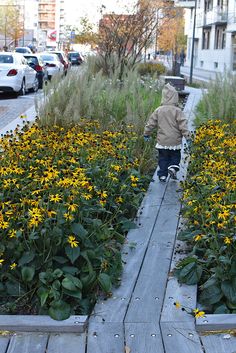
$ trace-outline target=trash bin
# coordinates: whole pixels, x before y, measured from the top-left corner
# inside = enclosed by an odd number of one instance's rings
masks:
[[[175,90],[181,91],[185,89],[185,79],[181,77],[177,76],[166,76],[164,78],[165,80],[165,84],[169,83],[177,89]]]

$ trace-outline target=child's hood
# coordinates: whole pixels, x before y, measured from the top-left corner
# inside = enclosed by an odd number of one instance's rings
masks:
[[[179,100],[178,93],[175,88],[168,83],[164,86],[164,87],[162,91],[162,99],[161,104],[164,105],[175,105],[177,104]]]

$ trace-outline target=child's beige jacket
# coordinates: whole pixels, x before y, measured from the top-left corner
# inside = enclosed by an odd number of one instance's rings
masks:
[[[162,94],[162,99],[161,106],[156,109],[152,114],[149,119],[145,127],[144,131],[144,135],[149,136],[153,129],[157,128],[157,147],[161,146],[166,147],[173,147],[181,145],[183,136],[188,139],[190,138],[190,133],[188,129],[188,122],[180,108],[175,105],[178,103],[178,93],[172,85],[166,84],[163,89]]]

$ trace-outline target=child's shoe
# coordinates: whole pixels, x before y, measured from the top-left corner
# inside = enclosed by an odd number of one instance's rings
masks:
[[[167,177],[165,176],[159,176],[160,183],[161,182],[166,182]]]
[[[175,179],[176,181],[177,178],[177,174],[176,176],[177,172],[176,169],[172,167],[168,167],[168,172],[170,176],[171,179]]]

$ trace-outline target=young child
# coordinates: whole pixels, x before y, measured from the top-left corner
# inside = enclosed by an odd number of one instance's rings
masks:
[[[178,93],[175,88],[168,83],[163,87],[161,106],[156,109],[149,118],[144,130],[144,139],[148,140],[153,129],[157,128],[157,143],[155,147],[157,148],[159,154],[158,159],[158,163],[159,169],[157,173],[161,182],[165,182],[169,173],[171,179],[177,179],[176,174],[179,170],[179,165],[181,157],[181,152],[182,138],[183,136],[188,140],[192,137],[188,129],[188,123],[181,109],[177,105],[179,100]]]

